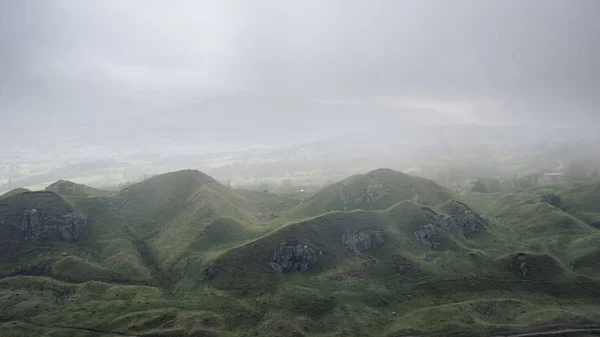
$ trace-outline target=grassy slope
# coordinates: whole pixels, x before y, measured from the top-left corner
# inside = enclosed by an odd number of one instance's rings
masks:
[[[596,182],[565,182],[541,185],[518,194],[510,194],[500,198],[490,205],[490,213],[500,221],[511,224],[519,234],[519,239],[533,251],[550,253],[558,257],[576,271],[590,277],[600,277],[600,270],[596,267],[600,259],[600,231],[589,225],[596,219],[600,219],[600,184]],[[552,193],[561,195],[561,203],[558,208],[540,200],[541,195]]]
[[[409,175],[388,169],[377,169],[366,174],[356,175],[323,188],[312,197],[308,198],[292,211],[292,215],[298,217],[312,217],[332,211],[339,211],[359,209],[366,210],[381,210],[386,209],[401,201],[417,200],[422,203],[426,203],[430,205],[437,205],[454,197],[451,192],[429,180]]]
[[[131,186],[117,194],[65,181],[60,181],[48,187],[48,192],[41,192],[40,195],[54,196],[53,200],[42,200],[49,208],[64,208],[61,214],[75,209],[88,217],[90,225],[77,242],[70,244],[56,241],[23,248],[24,254],[11,254],[11,260],[2,264],[6,274],[21,265],[27,266],[42,260],[59,260],[54,271],[55,277],[79,282],[92,279],[154,284],[154,276],[163,266],[166,270],[191,251],[187,248],[193,244],[198,248],[202,232],[206,232],[205,226],[215,222],[217,230],[221,230],[220,224],[230,220],[238,225],[229,228],[233,230],[240,229],[240,234],[228,233],[226,244],[233,244],[238,240],[242,241],[258,233],[248,226],[259,221],[255,216],[247,200],[218,183],[212,178],[197,171],[186,170],[158,176]],[[21,204],[17,196],[7,199],[9,204]],[[138,238],[147,242],[145,250],[141,252]],[[217,236],[214,229],[208,232],[210,238]],[[24,208],[17,205],[12,208]],[[30,201],[24,200],[28,205]]]
[[[0,196],[0,200],[5,199],[11,196],[20,194],[26,192],[30,192],[30,190],[23,188],[16,188],[14,189],[9,191],[1,195]]]
[[[44,214],[47,218],[61,217],[65,214],[72,212],[72,207],[59,196],[51,192],[23,192],[4,198],[0,205],[0,275],[10,274],[16,268],[21,265],[26,265],[47,256],[58,257],[57,246],[51,242],[46,237],[37,242],[26,242],[19,244],[22,240],[20,233],[16,232],[9,226],[9,222],[20,217],[24,210],[33,208],[37,209],[40,214]]]
[[[93,231],[83,230],[79,239],[71,244],[55,238],[44,239],[34,242],[22,241],[8,232],[8,225],[1,225],[2,254],[0,266],[0,275],[9,275],[19,268],[30,269],[49,260],[55,261],[54,268],[48,272],[55,277],[79,282],[92,279],[135,282],[149,282],[149,273],[141,262],[139,254],[129,239],[115,238],[104,242],[94,235]],[[13,219],[20,216],[24,210],[34,208],[48,217],[60,217],[75,210],[71,198],[65,197],[49,191],[27,192],[15,195],[3,200],[7,214]],[[95,226],[92,220],[90,226]]]
[[[56,322],[73,327],[86,327],[137,334],[152,331],[175,336],[382,336],[442,331],[478,335],[491,331],[517,331],[552,323],[590,323],[600,321],[595,299],[600,293],[595,255],[600,239],[593,228],[575,212],[595,213],[595,188],[588,183],[548,185],[517,194],[499,196],[496,201],[486,200],[473,208],[488,215],[487,230],[466,239],[444,237],[444,251],[433,252],[415,240],[413,232],[427,222],[422,206],[412,201],[415,194],[426,197],[438,212],[451,207],[453,195],[435,184],[388,170],[378,170],[326,188],[286,215],[298,200],[251,192],[233,192],[197,173],[179,172],[134,186],[114,197],[72,197],[68,199],[78,210],[86,210],[96,227],[90,239],[102,248],[101,264],[87,259],[69,256],[56,266],[56,274],[66,280],[74,274],[77,282],[93,279],[107,281],[120,263],[109,265],[107,257],[140,253],[134,249],[127,253],[128,241],[119,230],[126,224],[138,235],[158,234],[148,241],[163,267],[177,265],[183,277],[167,297],[159,288],[96,282],[73,284],[37,277],[20,277],[0,280],[1,335],[57,335],[88,336],[89,332],[56,326]],[[304,273],[274,274],[266,263],[271,253],[284,240],[313,245],[323,253],[314,269]],[[387,243],[366,259],[351,255],[342,247],[341,234],[359,229],[381,230],[386,233]],[[359,203],[352,207],[364,209],[340,213],[339,191],[344,186],[357,186],[358,194],[373,180],[386,182],[386,196],[374,203]],[[569,207],[566,211],[539,201],[539,194],[558,192]],[[210,260],[220,269],[215,279],[206,281],[202,272]],[[518,273],[522,258],[530,265],[533,275],[523,276]],[[335,208],[339,211],[310,216],[318,212]],[[134,275],[145,275],[143,263],[139,262],[141,267]]]
[[[77,197],[100,196],[111,196],[115,194],[114,192],[97,189],[81,184],[74,183],[69,181],[60,180],[48,186],[45,190],[54,192],[61,195],[65,197]]]

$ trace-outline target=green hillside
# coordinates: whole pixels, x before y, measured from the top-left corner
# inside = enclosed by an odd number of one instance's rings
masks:
[[[30,190],[23,188],[16,188],[14,189],[9,191],[1,195],[0,196],[0,200],[3,199],[7,198],[14,195],[20,194],[26,192],[30,192]]]
[[[396,171],[388,169],[377,169],[366,174],[356,175],[328,186],[319,191],[312,197],[305,200],[291,213],[298,217],[314,216],[333,211],[349,211],[358,209],[367,210],[384,210],[401,201],[413,201],[426,205],[437,205],[454,197],[451,192],[429,180],[419,177],[412,176]]]
[[[0,335],[5,336],[300,336],[399,336],[422,335],[483,336],[600,324],[597,299],[600,295],[600,230],[594,227],[600,194],[597,182],[546,184],[520,193],[486,196],[480,201],[477,194],[461,198],[429,180],[382,168],[329,185],[311,196],[278,194],[229,189],[201,172],[188,170],[156,176],[112,194],[61,180],[44,191],[17,193],[0,201],[0,227],[3,243],[0,265]]]
[[[67,197],[77,197],[100,196],[110,196],[115,193],[110,191],[105,191],[97,189],[81,184],[74,183],[70,181],[60,180],[48,186],[45,190],[53,192],[61,195]]]
[[[600,260],[600,247],[597,243],[600,238],[600,230],[593,226],[600,218],[600,207],[597,202],[600,198],[600,183],[594,181],[568,182],[541,185],[521,193],[506,195],[498,199],[490,205],[489,211],[497,220],[509,224],[518,232],[520,241],[534,251],[551,253],[558,257],[571,269],[589,277],[595,278],[600,277],[600,271],[597,267]],[[555,196],[553,204],[548,201],[549,194]]]

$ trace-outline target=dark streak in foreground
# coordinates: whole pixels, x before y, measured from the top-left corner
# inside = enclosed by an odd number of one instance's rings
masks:
[[[472,335],[475,336],[504,337],[526,337],[549,336],[574,333],[596,333],[600,332],[600,325],[579,325],[581,326],[565,327],[541,327],[534,331],[527,332],[494,334],[494,333]],[[444,332],[440,332],[429,334],[394,335],[393,337],[430,337],[463,336],[467,336],[463,331],[446,331]]]

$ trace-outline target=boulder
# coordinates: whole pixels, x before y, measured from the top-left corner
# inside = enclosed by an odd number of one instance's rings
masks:
[[[274,251],[269,262],[270,267],[275,271],[279,273],[306,271],[316,264],[317,260],[317,252],[313,246],[291,243],[282,243],[280,247]]]
[[[346,234],[342,236],[342,243],[346,249],[350,252],[355,255],[360,255],[367,250],[380,248],[386,241],[385,234],[381,231],[371,230],[373,231],[365,231],[354,233]]]

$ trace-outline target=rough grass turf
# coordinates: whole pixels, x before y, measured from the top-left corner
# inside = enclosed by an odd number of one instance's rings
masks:
[[[158,176],[130,187],[114,195],[60,182],[42,196],[48,203],[87,214],[91,227],[75,244],[56,243],[21,247],[18,256],[9,254],[1,259],[5,277],[0,280],[0,336],[107,336],[114,335],[163,336],[400,336],[443,332],[458,337],[539,330],[549,326],[595,324],[600,321],[597,299],[600,295],[600,231],[590,226],[598,211],[598,182],[548,184],[515,194],[458,197],[432,182],[389,170],[378,170],[331,185],[305,199],[262,192],[233,191],[198,171],[184,171]],[[460,199],[488,218],[485,231],[460,239],[442,233],[444,246],[436,252],[416,241],[413,232],[427,223],[427,211],[446,212]],[[317,264],[305,273],[276,274],[267,264],[273,252],[283,241],[311,245],[320,252]],[[384,231],[387,242],[380,248],[356,257],[343,247],[341,235],[362,230]],[[12,267],[51,258],[56,260],[48,276],[8,276]],[[339,193],[363,198],[381,185],[385,193],[383,197],[346,204]],[[28,194],[19,192],[1,202],[12,207],[30,202]],[[551,193],[559,194],[563,204],[558,208],[540,200],[542,195]],[[213,264],[218,270],[213,280],[206,277],[203,269]],[[522,274],[521,263],[525,262],[530,273]]]

